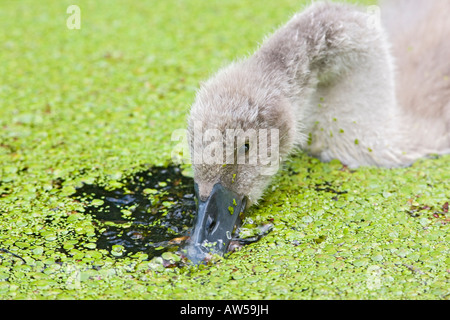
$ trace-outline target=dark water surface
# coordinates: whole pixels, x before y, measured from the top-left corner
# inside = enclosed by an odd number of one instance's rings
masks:
[[[150,258],[157,256],[170,249],[178,246],[183,243],[191,227],[195,211],[195,205],[193,179],[182,175],[180,167],[174,166],[167,167],[154,167],[146,171],[140,172],[122,182],[122,187],[114,190],[108,190],[103,187],[95,185],[85,185],[77,190],[73,197],[86,203],[85,213],[91,214],[105,231],[100,234],[97,243],[97,248],[111,251],[113,245],[122,245],[125,250],[124,255],[131,253],[142,252],[148,254]]]

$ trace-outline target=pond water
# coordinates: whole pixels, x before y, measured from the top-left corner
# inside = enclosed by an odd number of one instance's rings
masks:
[[[120,257],[120,253],[113,250],[121,245],[125,254],[140,252],[148,254],[149,258],[160,255],[167,250],[175,251],[177,247],[183,244],[191,227],[196,208],[194,194],[193,179],[182,175],[180,167],[174,166],[167,167],[154,167],[146,171],[140,172],[121,182],[122,186],[116,189],[109,190],[104,187],[95,185],[85,185],[77,190],[72,197],[81,200],[86,204],[85,213],[92,215],[102,231],[99,235],[97,249],[105,249]]]

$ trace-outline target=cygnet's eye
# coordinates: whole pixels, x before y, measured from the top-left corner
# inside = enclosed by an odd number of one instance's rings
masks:
[[[248,154],[248,153],[250,149],[249,143],[246,143],[244,144],[239,148],[238,153],[242,155],[244,154]]]

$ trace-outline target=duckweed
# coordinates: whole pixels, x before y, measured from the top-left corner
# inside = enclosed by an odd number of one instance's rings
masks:
[[[125,8],[118,2],[77,1],[82,13],[82,29],[68,30],[65,23],[68,1],[25,1],[2,2],[1,20],[4,32],[0,34],[0,72],[3,78],[0,95],[0,299],[11,299],[294,299],[448,299],[450,274],[449,244],[450,156],[421,160],[408,168],[389,170],[377,168],[348,169],[337,161],[324,164],[303,154],[293,157],[276,177],[262,201],[250,211],[240,236],[251,238],[259,234],[258,226],[272,224],[271,233],[223,258],[215,257],[209,265],[193,266],[180,264],[184,259],[166,242],[146,243],[151,230],[162,230],[169,240],[182,237],[189,219],[180,222],[180,228],[167,228],[162,224],[171,214],[182,195],[168,201],[164,189],[175,185],[174,180],[143,187],[139,200],[161,204],[147,216],[157,216],[153,221],[137,218],[133,190],[126,190],[128,179],[148,179],[141,174],[151,167],[165,168],[170,164],[173,145],[170,141],[172,130],[186,127],[185,119],[199,82],[233,59],[251,52],[257,42],[301,7],[299,0],[284,0],[275,2],[221,1],[181,1],[128,2]],[[73,196],[88,185],[99,186],[105,195],[119,191],[125,211],[100,211],[109,201],[107,197]],[[190,166],[179,168],[185,176],[193,176]],[[182,27],[172,28],[175,22]]]

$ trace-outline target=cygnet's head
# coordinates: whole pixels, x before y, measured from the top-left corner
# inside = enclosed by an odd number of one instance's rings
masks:
[[[290,114],[288,102],[279,90],[271,84],[271,79],[262,76],[257,69],[245,63],[234,64],[218,73],[215,77],[202,85],[192,106],[188,123],[189,141],[194,177],[197,202],[197,212],[187,251],[188,258],[195,263],[201,262],[211,253],[225,253],[236,227],[239,223],[245,210],[257,202],[262,195],[271,178],[278,170],[281,161],[292,149],[295,132],[295,120]]]

